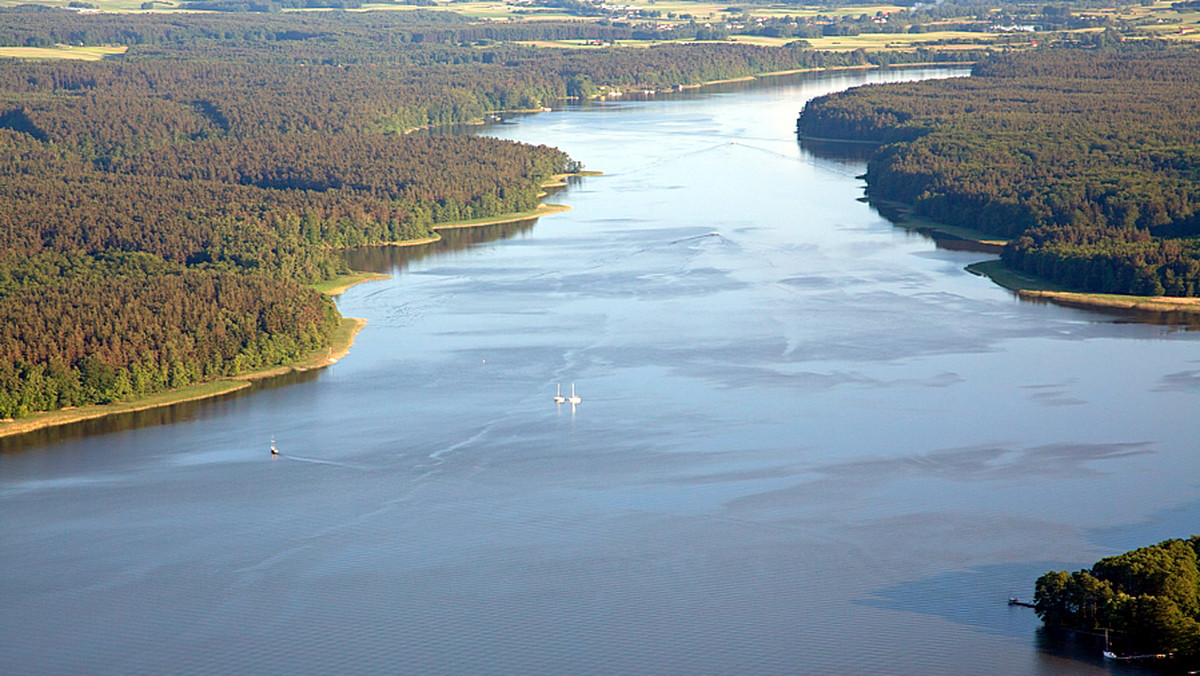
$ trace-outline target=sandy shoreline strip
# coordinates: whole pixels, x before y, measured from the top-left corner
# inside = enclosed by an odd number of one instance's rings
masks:
[[[222,396],[249,387],[251,382],[241,382],[230,380],[220,380],[170,391],[158,393],[135,401],[110,404],[92,405],[49,412],[35,413],[21,419],[0,421],[0,437],[22,434],[50,427],[65,425],[108,416],[140,411],[191,401]]]
[[[541,204],[536,209],[493,217],[466,221],[460,221],[434,225],[430,227],[435,231],[489,226],[517,222],[539,218],[546,215],[568,211],[572,208],[566,205],[550,204]]]
[[[330,280],[313,285],[314,290],[326,295],[335,296],[342,294],[348,289],[359,284],[372,281],[379,281],[391,278],[391,275],[371,272],[352,272],[345,275],[341,275]],[[428,241],[436,241],[435,238]]]
[[[131,401],[87,406],[33,414],[16,420],[0,421],[0,437],[22,434],[45,428],[70,424],[87,420],[175,405],[181,403],[223,396],[250,387],[253,381],[322,368],[335,363],[348,353],[358,332],[367,324],[365,319],[343,318],[330,347],[313,351],[304,359],[293,364],[270,368],[168,391],[161,392]]]
[[[1115,309],[1157,313],[1168,312],[1200,313],[1200,298],[1159,296],[1159,297],[1093,293],[1066,291],[1050,283],[1027,274],[1005,268],[999,258],[971,264],[965,269],[969,272],[986,277],[994,283],[1015,293],[1023,299],[1047,301],[1070,307],[1102,311]]]
[[[1024,298],[1043,299],[1062,304],[1076,307],[1121,309],[1157,312],[1183,312],[1200,314],[1200,298],[1188,297],[1157,297],[1125,296],[1113,294],[1094,294],[1074,292],[1018,289],[1017,293]]]

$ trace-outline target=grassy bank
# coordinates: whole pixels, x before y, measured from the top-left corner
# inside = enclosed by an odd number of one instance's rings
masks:
[[[888,220],[901,227],[919,232],[937,240],[949,240],[960,241],[978,245],[979,249],[998,252],[1007,244],[1008,240],[990,235],[981,231],[937,222],[914,215],[911,206],[895,201],[871,198],[870,202]]]
[[[1073,307],[1096,309],[1114,309],[1161,312],[1183,312],[1200,314],[1200,298],[1193,298],[1141,296],[1076,292],[1040,278],[1006,268],[1000,260],[990,260],[970,265],[966,269],[971,273],[987,277],[996,283],[1019,294],[1023,298],[1046,300]]]
[[[521,212],[516,212],[477,219],[441,223],[431,226],[434,231],[461,228],[479,227],[528,220],[551,214],[570,210],[571,207],[565,205],[541,204],[537,208]]]
[[[995,283],[1005,288],[1016,292],[1039,293],[1044,292],[1057,293],[1068,292],[1065,288],[1047,280],[1037,278],[1005,267],[1000,259],[995,259],[971,264],[965,269],[970,273],[989,278]]]
[[[391,278],[391,275],[371,272],[355,272],[345,274],[311,285],[313,289],[325,295],[334,296],[342,294],[348,289],[358,284],[373,281],[377,281]],[[418,241],[422,243],[436,241],[433,237]]]
[[[568,179],[574,177],[591,177],[602,176],[604,172],[596,171],[579,171],[579,172],[568,174],[558,174],[543,182],[540,186],[544,189],[549,188],[559,188],[568,186]]]

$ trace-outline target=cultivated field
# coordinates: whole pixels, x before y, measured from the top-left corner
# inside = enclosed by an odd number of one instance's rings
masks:
[[[66,45],[58,45],[54,47],[0,47],[0,58],[47,59],[72,59],[90,61],[96,61],[108,56],[125,53],[129,47],[123,45],[115,46],[98,46],[82,47]]]

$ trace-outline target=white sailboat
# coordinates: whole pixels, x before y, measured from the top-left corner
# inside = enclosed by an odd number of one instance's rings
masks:
[[[270,448],[270,452],[272,456],[278,455],[278,450],[275,443],[274,437],[272,437],[271,442]]]
[[[1129,662],[1145,660],[1153,660],[1166,659],[1172,657],[1174,653],[1150,654],[1140,654],[1118,655],[1112,650],[1109,639],[1109,631],[1106,627],[1105,632],[1105,648],[1102,652],[1103,657],[1108,660],[1116,661]],[[1196,672],[1187,672],[1191,674]]]
[[[568,399],[569,403],[573,405],[581,403],[582,399],[575,393],[575,386],[572,382],[571,395]]]
[[[557,388],[556,395],[554,396],[554,400],[556,404],[561,404],[566,402],[566,398],[561,394],[561,384],[559,384]]]
[[[1102,653],[1103,657],[1110,660],[1117,660],[1121,658],[1114,652],[1111,649],[1109,638],[1109,632],[1107,628],[1105,628],[1105,647]]]

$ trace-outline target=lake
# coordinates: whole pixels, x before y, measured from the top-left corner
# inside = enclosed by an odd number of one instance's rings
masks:
[[[941,69],[795,76],[639,101],[571,107],[487,127],[481,133],[561,148],[603,176],[581,178],[549,199],[573,210],[527,223],[448,233],[440,246],[355,252],[355,265],[393,272],[392,279],[353,287],[337,300],[343,314],[369,320],[349,355],[326,371],[265,383],[248,393],[5,440],[0,457],[0,671],[6,674],[325,673],[433,674],[1041,674],[1138,673],[1137,668],[1104,664],[1096,650],[1042,631],[1033,611],[1005,604],[1010,595],[1030,599],[1036,577],[1049,569],[1077,570],[1104,556],[1200,531],[1200,332],[1023,300],[963,268],[987,255],[948,249],[893,225],[862,201],[864,161],[811,154],[794,139],[795,118],[808,98],[868,82],[962,74]],[[557,386],[584,399],[577,407],[553,403]]]

